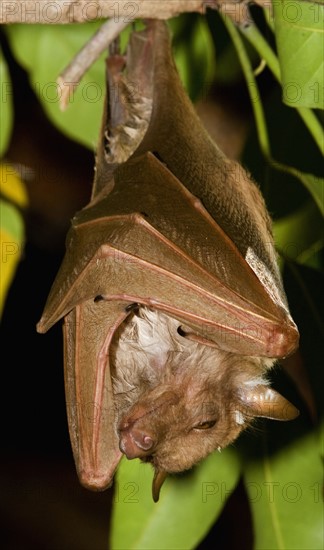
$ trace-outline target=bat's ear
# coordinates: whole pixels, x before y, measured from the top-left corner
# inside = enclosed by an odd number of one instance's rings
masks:
[[[295,418],[299,415],[299,410],[280,394],[271,388],[265,385],[258,385],[254,387],[247,389],[239,396],[244,408],[243,412],[248,416],[263,417],[275,420],[291,420]]]

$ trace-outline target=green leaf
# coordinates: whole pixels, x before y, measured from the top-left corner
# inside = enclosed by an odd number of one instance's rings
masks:
[[[250,60],[246,51],[245,45],[238,31],[231,20],[223,16],[224,23],[230,35],[240,60],[250,96],[252,108],[253,109],[260,146],[263,153],[274,168],[292,175],[301,181],[313,197],[320,211],[324,216],[324,180],[311,174],[304,173],[296,168],[278,162],[271,157],[271,151],[266,121],[264,113],[263,106],[259,92],[257,81],[253,72]],[[251,40],[253,36],[253,44],[259,46],[260,52],[268,52],[268,59],[273,59],[268,47],[264,46],[265,42],[255,27],[251,26],[248,36]],[[251,28],[255,28],[255,32],[253,34]],[[322,129],[319,133],[323,136]]]
[[[248,494],[254,521],[255,547],[259,550],[315,550],[323,548],[323,513],[322,488],[323,467],[321,453],[321,439],[318,433],[314,431],[296,440],[291,444],[275,454],[265,433],[265,445],[263,459],[258,461],[250,461],[245,468],[244,480]]]
[[[8,144],[10,138],[13,120],[12,95],[12,91],[11,82],[6,63],[1,54],[0,55],[0,80],[1,84],[0,89],[0,117],[1,121],[0,142],[0,155],[3,155],[6,151]]]
[[[317,252],[324,248],[323,220],[313,202],[308,201],[303,207],[289,215],[274,222],[273,225],[273,230],[276,247],[285,258],[295,261],[299,263],[320,269],[322,265],[314,263]]]
[[[324,179],[316,176],[312,174],[307,174],[293,168],[290,172],[295,174],[304,184],[313,197],[320,211],[324,216]]]
[[[104,81],[105,74],[103,60],[104,55],[88,70],[72,97],[68,109],[62,113],[59,107],[59,94],[56,83],[57,77],[81,48],[96,31],[100,23],[87,23],[89,24],[60,26],[50,25],[15,25],[8,27],[10,44],[18,60],[25,68],[29,72],[30,82],[47,114],[51,120],[60,130],[73,139],[93,149],[96,145],[99,131],[105,92]]]
[[[283,102],[292,107],[299,106],[324,109],[324,85],[323,30],[324,5],[300,0],[273,0],[275,31],[281,74],[283,93]]]
[[[312,196],[320,211],[323,216],[324,214],[324,179],[308,173],[305,173],[291,166],[286,165],[270,159],[270,161],[273,167],[281,171],[286,172],[294,176],[301,181],[308,190]]]
[[[265,156],[270,157],[271,153],[267,127],[262,103],[256,79],[246,47],[246,45],[243,41],[241,36],[231,19],[222,15],[223,21],[232,40],[238,57],[240,61],[248,90],[256,124],[260,146],[262,151]]]
[[[261,59],[264,59],[274,76],[281,85],[281,78],[279,62],[277,58],[269,44],[262,34],[258,29],[256,25],[252,23],[252,24],[246,27],[241,27],[240,30],[260,55]],[[296,109],[317,145],[321,153],[323,152],[324,139],[322,126],[316,115],[311,109],[295,104]]]
[[[0,317],[1,317],[6,297],[20,260],[23,248],[25,235],[24,222],[22,211],[27,205],[27,197],[24,185],[12,167],[7,164],[1,164],[0,168],[0,256]]]
[[[117,474],[117,482],[112,520],[111,550],[121,549],[126,550],[183,549],[194,548],[203,537],[220,513],[228,497],[236,486],[239,476],[240,467],[235,449],[229,448],[220,454],[216,453],[212,454],[190,472],[176,476],[170,476],[165,482],[161,490],[160,500],[157,504],[152,501],[151,490],[153,471],[149,466],[136,461],[131,462],[123,460]]]
[[[177,67],[183,84],[192,100],[196,100],[200,93],[204,93],[214,80],[215,72],[215,54],[213,41],[205,18],[191,14],[181,19],[177,18],[170,20],[170,27],[175,35],[174,46],[173,50]],[[188,21],[187,25],[183,24]]]

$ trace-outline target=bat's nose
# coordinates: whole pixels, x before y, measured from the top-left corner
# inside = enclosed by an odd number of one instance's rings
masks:
[[[121,427],[120,432],[120,439],[119,446],[121,451],[125,454],[128,459],[139,458],[147,456],[153,450],[154,446],[154,441],[152,437],[147,432],[137,428],[133,427],[129,427],[125,428]]]
[[[179,397],[176,392],[169,390],[165,390],[153,399],[151,393],[151,400],[144,402],[135,404],[129,413],[124,416],[119,423],[118,427],[119,437],[119,447],[122,453],[124,453],[128,459],[148,457],[155,450],[157,445],[167,430],[167,426],[159,421],[170,407],[179,401]],[[157,425],[159,429],[157,432]]]

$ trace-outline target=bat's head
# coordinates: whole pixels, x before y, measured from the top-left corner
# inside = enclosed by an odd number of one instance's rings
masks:
[[[166,473],[179,472],[190,468],[213,451],[222,449],[235,440],[242,430],[248,426],[255,417],[260,416],[282,420],[292,419],[299,413],[290,403],[268,386],[264,376],[267,369],[273,364],[273,360],[245,357],[185,339],[178,331],[179,322],[160,313],[144,309],[126,324],[114,350],[115,373],[114,378],[114,388],[116,399],[117,420],[116,427],[118,432],[120,449],[129,459],[138,458],[153,464],[156,472],[153,493],[155,501]]]

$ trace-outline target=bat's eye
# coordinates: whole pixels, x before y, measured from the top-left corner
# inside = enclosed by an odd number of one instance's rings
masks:
[[[215,426],[216,422],[216,420],[210,420],[202,422],[201,422],[193,427],[193,429],[198,430],[206,430],[211,428]]]

